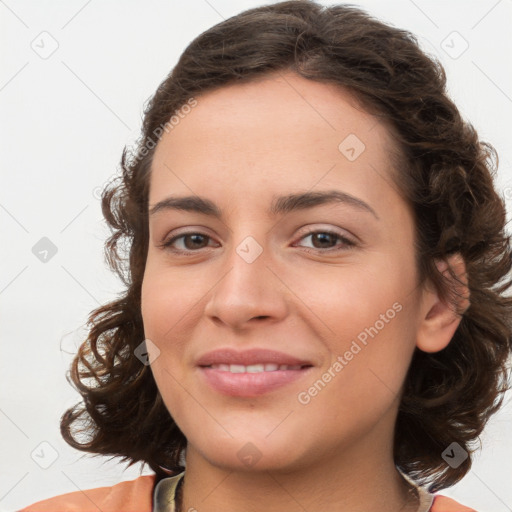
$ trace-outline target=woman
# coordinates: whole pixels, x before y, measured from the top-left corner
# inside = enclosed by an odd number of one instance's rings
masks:
[[[125,280],[126,294],[91,313],[89,335],[73,362],[71,377],[85,401],[62,415],[61,428],[65,440],[77,449],[147,463],[156,474],[113,486],[60,496],[29,506],[24,511],[54,510],[159,511],[303,510],[435,512],[473,510],[437,493],[459,481],[471,468],[472,447],[509,385],[506,360],[511,351],[510,246],[505,230],[506,210],[492,183],[494,149],[481,141],[446,94],[444,69],[421,52],[411,34],[382,24],[354,6],[323,7],[311,1],[290,1],[248,10],[205,31],[190,44],[148,105],[136,154],[122,156],[123,178],[102,194],[103,213],[113,232],[106,246],[110,265]],[[127,266],[123,266],[122,241],[128,249]]]

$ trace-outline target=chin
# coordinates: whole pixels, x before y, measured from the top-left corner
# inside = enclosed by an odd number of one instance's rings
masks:
[[[246,435],[242,438],[216,439],[207,440],[203,437],[195,450],[197,454],[208,461],[211,465],[223,470],[241,472],[278,471],[292,471],[300,466],[300,462],[297,458],[297,447],[287,442],[279,444],[273,443],[264,437]]]

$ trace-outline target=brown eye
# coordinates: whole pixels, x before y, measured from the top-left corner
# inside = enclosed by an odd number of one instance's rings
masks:
[[[324,249],[332,247],[336,245],[337,240],[337,236],[330,233],[315,233],[310,235],[314,246],[317,248],[324,248]]]
[[[318,230],[320,231],[312,231],[301,238],[302,241],[310,237],[312,245],[312,249],[317,251],[324,252],[331,250],[345,250],[356,245],[355,243],[339,233],[332,231]]]
[[[203,248],[208,246],[208,240],[212,239],[207,235],[200,233],[195,232],[191,232],[178,235],[165,242],[160,246],[168,249],[172,251],[180,252],[195,251]],[[180,241],[180,246],[176,247],[175,245],[177,241]]]

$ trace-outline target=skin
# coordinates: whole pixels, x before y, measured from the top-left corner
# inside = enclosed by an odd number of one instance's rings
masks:
[[[460,320],[429,285],[419,286],[413,246],[415,224],[412,211],[393,184],[390,151],[394,149],[389,129],[362,109],[345,89],[308,80],[289,72],[267,76],[255,82],[227,86],[196,98],[199,103],[169,132],[164,134],[155,150],[150,186],[149,207],[170,196],[200,195],[216,203],[222,212],[221,219],[190,211],[162,210],[149,217],[150,239],[142,291],[142,313],[150,358],[153,375],[168,410],[188,440],[182,510],[235,511],[416,511],[419,503],[408,495],[408,486],[393,465],[392,439],[402,385],[415,347],[432,353],[447,346]],[[309,375],[267,394],[252,398],[224,396],[205,384],[194,361],[210,350],[228,346],[241,350],[255,347],[279,350],[313,362]],[[268,212],[273,195],[326,190],[342,191],[368,203],[376,215],[350,204],[333,203],[273,216]],[[402,307],[355,356],[307,404],[299,403],[298,394],[308,390],[351,346],[351,342],[397,303]],[[352,162],[337,147],[351,133],[365,143],[365,150]],[[263,252],[250,264],[235,251],[248,235],[256,240]],[[188,252],[182,255],[160,245],[183,232],[204,234],[203,239],[179,238],[172,247]],[[248,467],[236,453],[250,443],[260,458]],[[310,235],[312,231],[324,233],[327,228],[355,243],[347,246],[341,238]]]

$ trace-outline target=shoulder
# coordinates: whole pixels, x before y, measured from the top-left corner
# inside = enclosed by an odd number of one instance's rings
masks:
[[[72,492],[39,501],[20,510],[19,512],[119,512],[152,512],[152,495],[156,475],[139,476],[135,480],[121,482],[111,487],[104,487]]]
[[[463,505],[448,497],[440,495],[435,495],[433,503],[430,512],[478,512],[473,509],[469,507]]]

